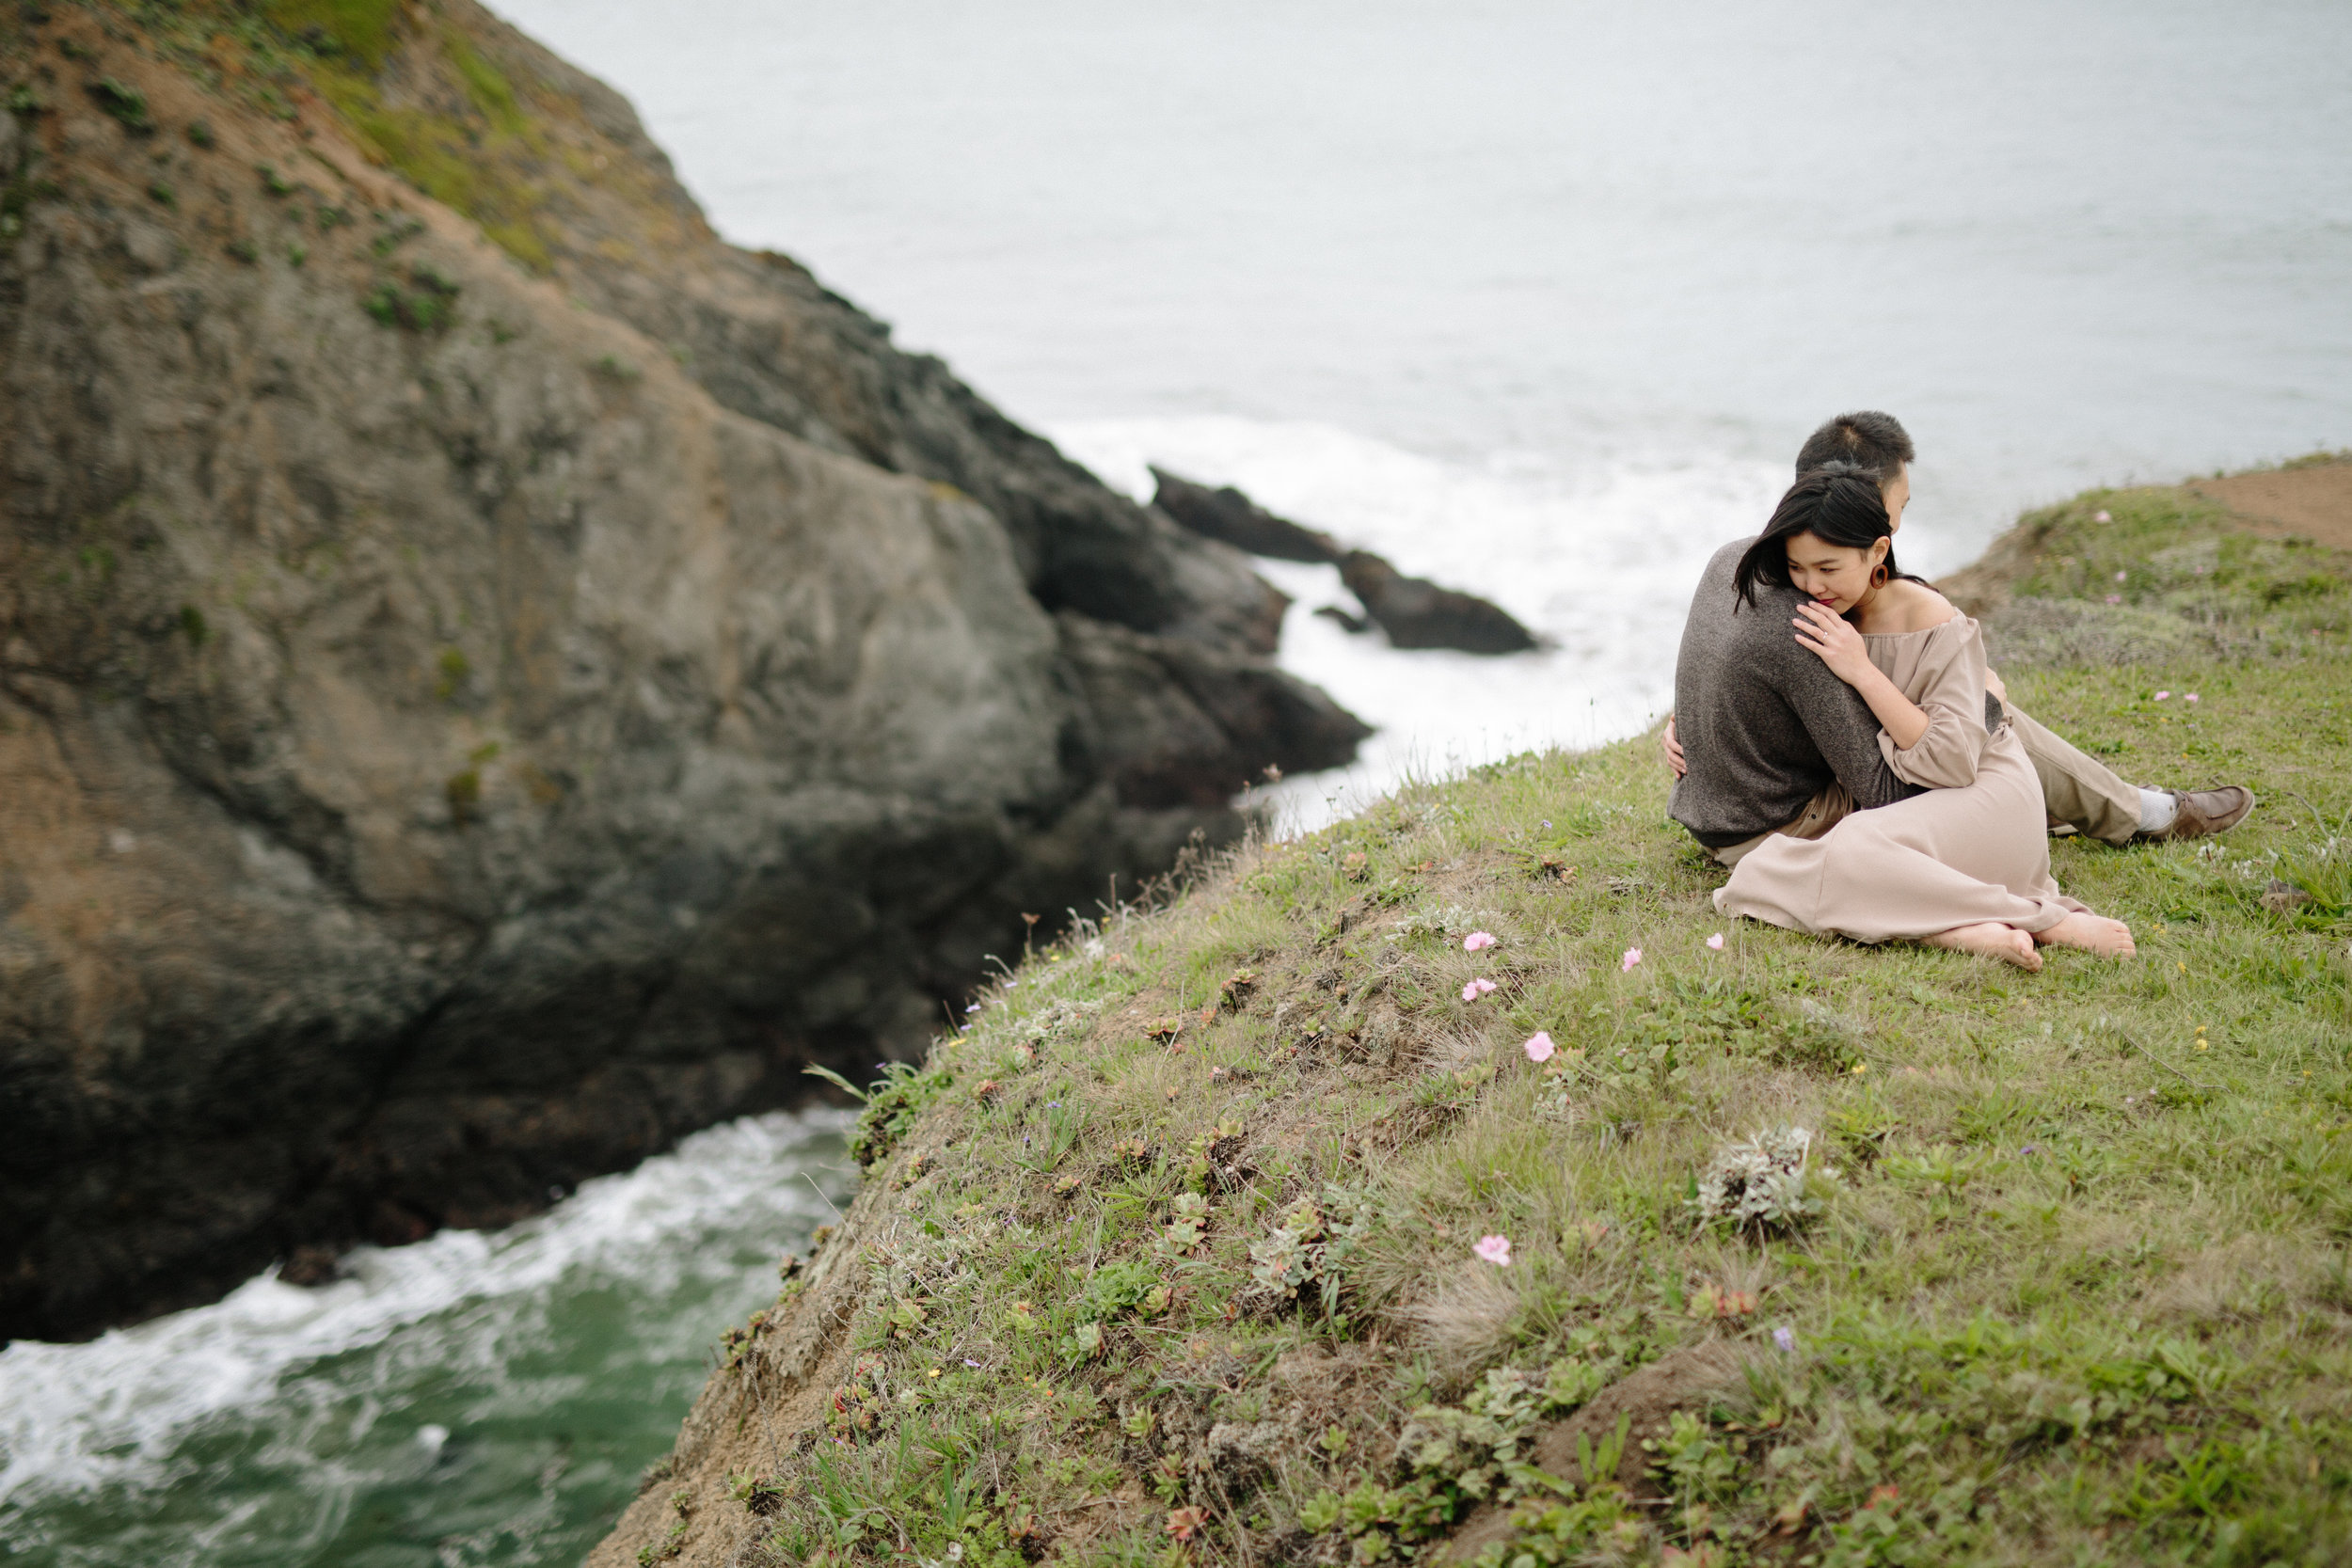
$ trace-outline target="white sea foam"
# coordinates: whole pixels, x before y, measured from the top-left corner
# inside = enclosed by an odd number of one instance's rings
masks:
[[[1391,789],[1406,775],[1438,776],[1535,746],[1589,746],[1639,731],[1671,705],[1673,656],[1698,572],[1717,546],[1757,528],[1788,480],[1785,467],[1728,455],[1627,456],[1571,469],[1542,454],[1504,452],[1472,464],[1424,456],[1328,425],[1197,417],[1064,423],[1051,433],[1066,452],[1121,491],[1148,499],[1151,463],[1205,483],[1235,484],[1270,510],[1389,557],[1401,570],[1494,599],[1551,643],[1540,652],[1498,657],[1392,648],[1377,632],[1355,635],[1311,611],[1327,603],[1355,608],[1332,567],[1261,561],[1260,571],[1295,599],[1283,629],[1279,661],[1378,728],[1353,768],[1287,782],[1272,792],[1282,827],[1309,830]]]
[[[271,1270],[217,1302],[71,1345],[18,1341],[0,1354],[0,1508],[54,1494],[164,1484],[173,1478],[185,1434],[217,1419],[262,1412],[299,1432],[308,1400],[295,1387],[306,1367],[421,1332],[420,1351],[444,1370],[491,1369],[514,1354],[550,1293],[625,1279],[638,1294],[662,1298],[696,1275],[741,1272],[737,1247],[715,1243],[725,1232],[785,1239],[833,1212],[815,1182],[839,1191],[843,1180],[827,1163],[842,1117],[818,1112],[751,1117],[703,1132],[627,1174],[592,1180],[546,1214],[497,1232],[444,1231],[409,1247],[359,1249],[345,1260],[351,1276],[314,1290],[281,1283]],[[445,1427],[426,1425],[416,1433],[419,1462],[429,1462],[450,1436]],[[378,1418],[373,1405],[336,1418],[363,1424]]]

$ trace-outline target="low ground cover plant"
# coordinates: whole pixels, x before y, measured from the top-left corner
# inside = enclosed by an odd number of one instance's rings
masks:
[[[2200,845],[2053,845],[2060,881],[2138,933],[2136,963],[2055,951],[2040,976],[1924,948],[1867,949],[1723,922],[1707,900],[1721,878],[1671,822],[1651,742],[1522,757],[1420,787],[1305,839],[1246,847],[1160,899],[1084,918],[986,990],[963,1028],[866,1091],[863,1196],[779,1307],[737,1335],[679,1452],[702,1489],[691,1510],[642,1504],[646,1548],[720,1563],[1474,1561],[1489,1568],[1548,1564],[2326,1563],[2352,1558],[2352,571],[2327,549],[2249,534],[2183,491],[2097,492],[2027,520],[2009,623],[2039,652],[2006,670],[2016,701],[2142,780],[2249,782],[2265,803],[2243,830]],[[2161,658],[2110,657],[2137,637]]]

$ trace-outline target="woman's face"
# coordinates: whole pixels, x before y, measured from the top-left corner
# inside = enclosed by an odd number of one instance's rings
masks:
[[[1867,549],[1834,545],[1808,531],[1790,536],[1785,544],[1791,585],[1836,613],[1843,614],[1871,592],[1873,574],[1888,553],[1888,540],[1876,540]]]

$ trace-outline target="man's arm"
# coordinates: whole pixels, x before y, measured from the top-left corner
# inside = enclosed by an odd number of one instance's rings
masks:
[[[1893,773],[1878,744],[1879,721],[1860,696],[1814,655],[1796,644],[1792,634],[1788,651],[1798,657],[1774,659],[1773,683],[1858,809],[1871,809],[1924,793]]]

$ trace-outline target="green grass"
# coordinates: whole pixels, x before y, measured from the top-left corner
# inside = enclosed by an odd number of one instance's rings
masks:
[[[316,40],[322,53],[346,55],[370,71],[380,68],[392,44],[396,20],[401,8],[392,0],[264,0],[261,10],[291,38]]]
[[[536,161],[535,134],[521,119],[510,88],[487,104],[486,130],[469,125],[467,119],[424,110],[384,105],[373,79],[326,63],[312,67],[311,76],[322,94],[336,106],[362,144],[422,193],[473,220],[485,234],[534,273],[551,271],[551,256],[534,217],[546,195],[529,168]],[[473,87],[468,62],[488,72],[487,63],[461,43],[454,45],[460,75]]]
[[[1524,757],[1416,789],[1304,841],[1246,848],[1157,910],[1121,909],[1027,958],[962,1034],[877,1085],[858,1147],[869,1180],[841,1231],[731,1347],[697,1422],[727,1432],[685,1538],[628,1516],[621,1542],[716,1562],[751,1534],[741,1563],[1060,1560],[1120,1563],[1434,1560],[1467,1525],[1494,1563],[2322,1563],[2352,1554],[2352,1125],[2346,562],[2326,552],[2239,535],[2217,511],[2168,490],[2098,494],[2036,517],[2010,619],[2094,642],[2159,616],[2191,634],[2165,664],[2010,664],[2013,698],[2137,778],[2245,781],[2265,803],[2237,832],[2200,846],[2053,845],[2060,882],[2138,933],[2135,963],[2053,950],[2039,976],[1919,947],[1862,948],[1718,919],[1707,895],[1722,879],[1670,821],[1652,741]],[[1692,1199],[1725,1145],[1782,1126],[1810,1133],[1804,1199],[1762,1230],[1701,1222]],[[1736,1370],[1617,1423],[1609,1402],[1672,1372],[1714,1341]],[[1508,1267],[1476,1261],[1473,1242],[1508,1236]],[[2311,895],[2290,909],[2262,902],[2275,878]],[[1561,1049],[1540,1068],[1520,1048],[1539,1028]]]

